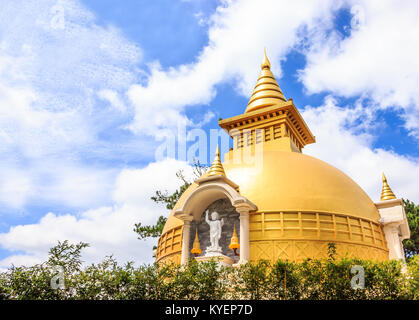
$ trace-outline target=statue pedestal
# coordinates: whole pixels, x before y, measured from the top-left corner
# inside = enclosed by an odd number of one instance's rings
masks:
[[[211,261],[216,261],[221,266],[232,266],[234,262],[234,260],[229,257],[222,254],[216,254],[218,255],[204,256],[197,257],[195,258],[198,262]]]
[[[218,256],[223,255],[222,253],[222,249],[220,247],[216,248],[208,247],[205,252],[205,256],[208,257]]]

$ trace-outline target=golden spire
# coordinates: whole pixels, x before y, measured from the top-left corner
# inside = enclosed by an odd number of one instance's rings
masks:
[[[265,48],[263,61],[261,65],[261,69],[262,69],[247,107],[245,112],[249,112],[265,107],[274,105],[283,102],[287,101],[276,80],[273,74],[270,69],[271,65],[268,58],[266,54],[266,48]]]
[[[269,60],[266,54],[266,46],[264,49],[264,59],[261,65],[261,68],[262,70],[266,68],[269,69],[271,68],[271,65]]]
[[[238,248],[240,248],[239,240],[236,232],[235,223],[233,229],[233,234],[231,238],[231,242],[230,243],[229,248],[234,251],[234,254],[237,255],[236,251],[237,251]]]
[[[214,160],[209,170],[209,176],[217,175],[221,175],[226,176],[224,169],[221,162],[220,155],[219,147],[217,144],[217,147]]]
[[[383,184],[381,196],[381,201],[386,200],[396,199],[396,197],[393,192],[389,186],[387,182],[387,180],[384,174],[384,172],[382,178]]]
[[[195,256],[199,255],[202,251],[200,248],[200,245],[197,231],[198,229],[197,227],[196,229],[196,233],[195,238],[193,244],[193,248],[191,249],[191,253],[195,255]]]

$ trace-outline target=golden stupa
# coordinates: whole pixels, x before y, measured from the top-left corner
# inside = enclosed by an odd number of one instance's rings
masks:
[[[240,251],[240,259],[255,261],[261,259],[284,259],[300,261],[309,258],[327,258],[328,243],[335,243],[338,255],[379,260],[389,260],[389,252],[378,208],[362,188],[343,172],[325,162],[301,153],[304,146],[315,142],[315,138],[291,99],[286,99],[270,69],[270,63],[265,52],[260,75],[244,114],[219,121],[219,125],[234,139],[234,146],[225,156],[221,164],[218,147],[211,169],[187,189],[171,212],[159,240],[156,255],[156,262],[186,263],[190,249],[182,248],[190,239],[189,221],[197,220],[209,204],[220,198],[228,198],[236,207],[241,216],[240,235]],[[243,160],[244,154],[255,155],[258,149],[262,150],[258,165],[237,161],[237,157]],[[392,191],[388,188],[383,194],[391,197]],[[221,191],[223,184],[228,192]]]

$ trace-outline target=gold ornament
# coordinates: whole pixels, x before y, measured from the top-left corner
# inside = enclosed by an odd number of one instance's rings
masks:
[[[226,176],[225,173],[220,157],[220,154],[219,147],[217,144],[217,147],[214,160],[209,170],[209,176],[218,175]]]
[[[193,243],[193,248],[191,249],[191,253],[195,255],[195,257],[199,255],[202,251],[200,248],[200,246],[197,230],[199,228],[196,228],[196,232],[195,239]]]
[[[233,250],[235,255],[239,255],[236,250],[240,248],[239,240],[236,232],[235,223],[233,229],[233,234],[231,238],[231,241],[229,247],[232,251]]]
[[[386,200],[396,199],[396,197],[392,190],[391,189],[387,182],[387,180],[383,172],[383,176],[382,178],[383,184],[381,196],[381,201]]]

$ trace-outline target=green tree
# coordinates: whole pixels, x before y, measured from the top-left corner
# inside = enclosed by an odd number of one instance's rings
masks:
[[[66,240],[62,242],[58,241],[58,244],[49,250],[49,257],[46,263],[49,266],[59,266],[63,267],[66,273],[72,273],[80,270],[83,261],[81,259],[81,252],[84,248],[89,247],[89,243],[80,242],[76,244],[71,244]]]
[[[419,253],[419,205],[416,205],[412,202],[408,200],[403,200],[404,202],[406,214],[411,234],[410,238],[403,241],[404,250],[407,258],[410,258]]]
[[[40,299],[44,300],[69,299],[72,294],[70,288],[74,287],[74,276],[81,272],[82,266],[81,253],[82,249],[87,248],[89,244],[81,242],[77,244],[70,244],[67,240],[63,242],[58,242],[58,244],[49,250],[48,260],[40,264],[28,267],[22,266],[17,267],[13,266],[6,272],[0,274],[0,299],[12,299],[35,300]],[[51,283],[54,277],[57,276],[57,267],[63,267],[63,280],[64,288],[56,289],[52,288]]]
[[[247,299],[258,300],[268,297],[269,288],[269,284],[271,279],[269,276],[271,269],[270,261],[266,260],[260,260],[254,263],[248,263],[242,266],[241,267],[239,272],[241,276],[238,280],[238,289],[242,296]]]
[[[134,232],[138,233],[138,239],[143,239],[151,237],[155,238],[160,236],[167,220],[167,218],[161,215],[158,219],[157,223],[154,225],[148,225],[142,226],[141,223],[136,223],[134,227]]]

